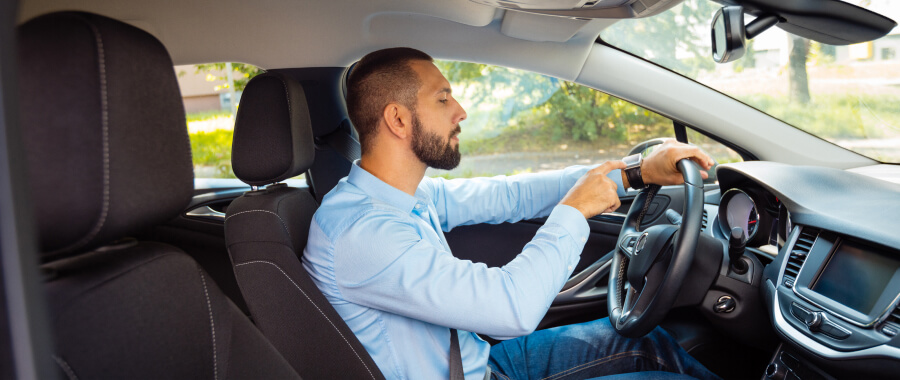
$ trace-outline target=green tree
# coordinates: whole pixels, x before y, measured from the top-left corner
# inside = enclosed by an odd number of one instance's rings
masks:
[[[707,28],[712,17],[720,5],[710,1],[685,1],[671,10],[647,18],[621,21],[602,31],[601,38],[619,48],[645,58],[693,78],[702,70],[712,70],[715,64],[710,57],[708,32],[699,32],[697,28]]]
[[[460,62],[435,61],[439,68],[458,91],[472,104],[480,104],[484,102],[502,102],[501,110],[490,119],[494,124],[487,129],[498,133],[481,135],[489,139],[503,131],[502,141],[494,141],[501,145],[510,145],[509,136],[522,135],[517,143],[539,148],[549,143],[574,142],[593,142],[601,139],[609,143],[624,143],[636,138],[643,139],[647,134],[656,132],[656,126],[672,124],[664,118],[630,103],[584,86],[533,73],[480,64]],[[500,100],[496,99],[497,91],[504,91],[512,95]],[[535,144],[535,140],[545,142]],[[475,149],[482,152],[486,149]]]
[[[243,90],[250,79],[264,72],[264,70],[252,65],[240,63],[232,63],[233,75],[233,79],[235,87],[235,91],[243,91]],[[209,74],[223,72],[226,70],[226,63],[224,62],[204,64],[195,65],[195,73],[205,73]],[[227,80],[226,73],[224,73],[220,76],[215,76],[215,79],[224,81]]]
[[[808,104],[810,100],[807,67],[807,62],[810,50],[810,42],[805,38],[790,34],[788,34],[789,44],[788,43],[789,55],[788,71],[789,83],[789,93],[791,102],[802,104]]]

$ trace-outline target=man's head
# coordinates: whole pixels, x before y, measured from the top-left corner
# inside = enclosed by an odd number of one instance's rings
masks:
[[[460,157],[456,135],[460,133],[459,122],[466,117],[465,112],[452,97],[449,83],[435,66],[431,57],[420,51],[409,48],[391,48],[377,51],[364,56],[349,74],[347,100],[350,117],[360,135],[363,155],[373,151],[379,133],[390,133],[385,138],[408,140],[411,150],[419,160],[429,166],[442,169],[452,169],[458,165]]]

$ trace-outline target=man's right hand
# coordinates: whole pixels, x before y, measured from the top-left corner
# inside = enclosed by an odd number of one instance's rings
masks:
[[[615,211],[621,205],[617,191],[617,184],[606,176],[613,170],[626,168],[624,161],[608,161],[589,171],[579,179],[559,203],[576,208],[587,218],[603,213]]]

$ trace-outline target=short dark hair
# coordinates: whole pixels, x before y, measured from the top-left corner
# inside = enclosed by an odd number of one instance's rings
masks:
[[[347,89],[347,103],[349,116],[359,135],[362,151],[366,152],[376,132],[376,127],[385,107],[392,102],[397,102],[414,111],[418,92],[422,82],[410,65],[410,61],[419,60],[433,62],[433,58],[424,52],[409,47],[399,47],[380,50],[367,54],[355,65],[349,74]]]

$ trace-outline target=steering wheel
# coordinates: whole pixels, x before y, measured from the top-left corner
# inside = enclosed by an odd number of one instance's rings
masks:
[[[703,181],[697,164],[687,159],[682,159],[676,164],[684,179],[684,213],[681,225],[656,225],[641,231],[640,224],[647,207],[655,194],[655,190],[644,189],[635,198],[627,214],[619,237],[610,272],[608,306],[610,322],[619,334],[632,338],[644,336],[660,323],[674,303],[693,261],[701,227],[703,208]]]

